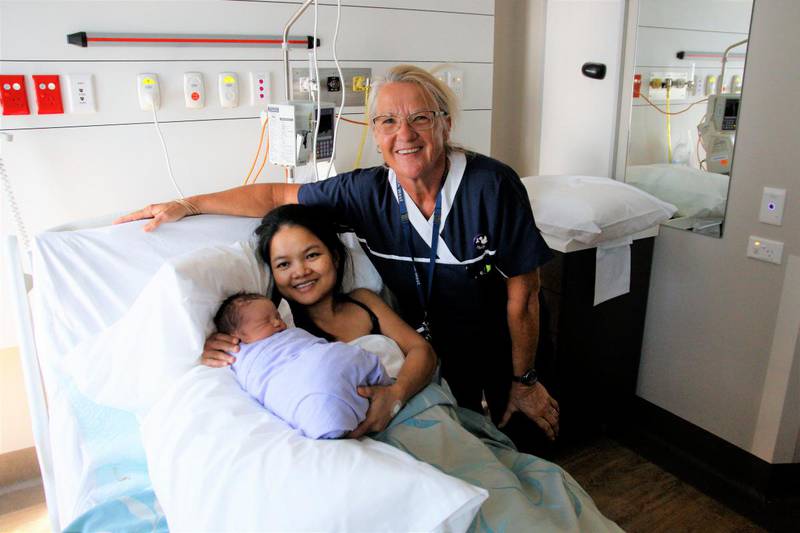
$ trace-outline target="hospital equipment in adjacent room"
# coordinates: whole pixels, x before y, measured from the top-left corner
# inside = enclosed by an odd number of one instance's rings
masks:
[[[732,92],[723,93],[722,83],[724,83],[726,66],[729,52],[734,48],[747,43],[749,39],[744,39],[729,46],[723,53],[721,72],[716,85],[716,93],[708,97],[707,111],[698,127],[701,142],[706,152],[706,167],[708,171],[723,174],[730,174],[731,164],[735,141],[736,130],[740,105],[741,78],[739,78],[739,91],[732,87]]]

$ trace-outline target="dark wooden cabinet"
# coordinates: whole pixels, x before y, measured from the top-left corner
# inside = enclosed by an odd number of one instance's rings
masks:
[[[542,318],[548,325],[543,328],[547,337],[540,346],[544,348],[541,360],[537,355],[537,368],[560,405],[561,443],[568,444],[616,427],[624,428],[631,420],[631,410],[635,393],[641,351],[654,242],[653,237],[636,240],[632,243],[630,292],[594,306],[595,248],[567,253],[555,252],[555,257],[541,269],[542,299],[545,306]]]

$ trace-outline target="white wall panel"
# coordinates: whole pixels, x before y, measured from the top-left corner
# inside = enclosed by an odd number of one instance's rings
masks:
[[[753,0],[718,0],[710,2],[699,2],[695,0],[639,0],[639,9],[640,15],[638,23],[641,26],[652,26],[666,28],[673,28],[727,32],[748,33]]]
[[[721,65],[721,59],[703,59],[681,60],[676,57],[677,52],[687,50],[717,52],[721,54],[727,47],[748,37],[746,33],[724,33],[704,32],[644,27],[639,27],[637,37],[637,51],[635,61],[635,65],[654,67],[674,66],[689,69],[693,61],[699,66]],[[732,53],[746,53],[747,45],[743,45],[733,50]],[[741,61],[731,60],[731,66],[742,65]]]
[[[66,61],[111,60],[140,61],[158,59],[180,60],[193,59],[281,59],[281,48],[219,47],[151,47],[91,46],[84,48],[66,44],[66,35],[78,31],[136,33],[191,33],[279,35],[297,6],[283,3],[245,2],[10,2],[4,3],[0,25],[4,60],[55,60]],[[462,61],[492,62],[493,17],[483,15],[345,6],[342,11],[338,57],[345,60],[428,61]],[[317,57],[332,60],[331,42],[334,34],[336,9],[331,6],[319,6],[318,38],[322,41]],[[313,10],[309,9],[292,28],[290,35],[311,35],[313,31]],[[294,49],[291,56],[305,60],[306,51]],[[16,24],[17,20],[36,20],[36,25]]]
[[[139,110],[134,75],[143,72],[157,72],[162,84],[162,107],[158,112],[177,180],[187,195],[240,185],[252,161],[259,137],[258,108],[250,105],[249,72],[269,71],[274,100],[283,100],[283,74],[279,49],[200,47],[91,47],[83,49],[66,43],[66,35],[75,31],[165,33],[277,34],[301,2],[119,1],[22,2],[0,0],[0,72],[26,75],[31,108],[36,113],[30,74],[92,73],[94,78],[98,112],[84,115],[70,114],[65,90],[66,115],[0,116],[0,129],[15,131],[15,141],[1,147],[29,233],[76,219],[129,210],[151,202],[175,197],[150,113]],[[429,69],[445,64],[464,72],[463,112],[453,138],[468,147],[488,154],[491,140],[494,0],[352,0],[344,2],[338,52],[343,67],[370,67],[378,77],[394,64],[408,61]],[[335,1],[321,1],[318,55],[321,67],[333,67],[331,42],[335,19]],[[183,105],[182,76],[185,71],[204,72],[208,106],[201,110],[186,110]],[[216,76],[220,71],[235,71],[241,78],[241,106],[222,110],[216,98]],[[352,169],[362,129],[350,124],[341,124],[337,169]],[[3,315],[0,319],[0,347],[12,344],[7,305],[0,286]],[[309,10],[290,33],[303,35],[313,32],[313,10]],[[368,135],[362,166],[378,164],[381,159]],[[282,181],[282,171],[267,166],[260,181]],[[293,67],[306,65],[307,50],[292,50]],[[0,209],[0,227],[13,231],[5,204]],[[361,119],[361,107],[345,108],[350,118]]]

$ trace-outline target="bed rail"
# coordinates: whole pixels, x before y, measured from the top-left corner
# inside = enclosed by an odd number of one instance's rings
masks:
[[[5,238],[5,249],[7,280],[13,306],[20,353],[21,363],[31,418],[34,440],[42,477],[50,524],[53,531],[61,531],[58,508],[56,497],[55,484],[49,427],[49,417],[46,398],[41,375],[41,370],[35,345],[27,289],[16,235]]]

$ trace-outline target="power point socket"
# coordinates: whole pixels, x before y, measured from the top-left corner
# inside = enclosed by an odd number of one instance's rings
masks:
[[[781,264],[784,243],[779,241],[775,241],[754,236],[750,236],[747,251],[747,256],[754,259],[776,264]]]

